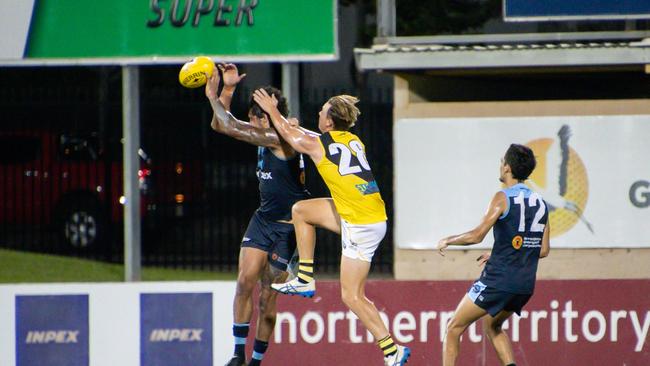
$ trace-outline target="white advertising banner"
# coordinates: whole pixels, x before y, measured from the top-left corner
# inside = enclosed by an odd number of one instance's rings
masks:
[[[37,365],[55,364],[59,365],[122,366],[184,364],[180,360],[190,358],[195,361],[193,365],[213,365],[228,359],[232,353],[232,303],[236,283],[232,281],[191,282],[154,282],[128,283],[0,285],[0,365]]]
[[[441,238],[473,229],[480,221],[493,195],[505,187],[498,181],[500,160],[511,143],[525,144],[533,150],[537,159],[537,166],[526,184],[541,194],[550,207],[551,247],[571,248],[650,247],[650,115],[627,115],[623,116],[586,116],[400,119],[395,125],[395,239],[398,247],[405,249],[433,249]],[[494,239],[491,233],[476,247],[490,247]]]

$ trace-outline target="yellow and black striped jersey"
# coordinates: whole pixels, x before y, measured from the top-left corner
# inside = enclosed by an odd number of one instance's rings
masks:
[[[339,215],[347,222],[358,225],[375,223],[387,220],[384,202],[381,197],[378,186],[375,180],[365,154],[365,146],[357,136],[347,131],[330,131],[319,136],[324,155],[322,159],[315,164],[319,172],[330,191]]]

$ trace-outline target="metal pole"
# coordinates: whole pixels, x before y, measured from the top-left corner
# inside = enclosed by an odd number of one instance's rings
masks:
[[[395,0],[377,0],[377,37],[379,38],[392,37],[396,36],[396,4]]]
[[[290,116],[300,119],[300,99],[299,64],[297,63],[282,63],[282,90],[284,95],[287,99],[289,106]]]
[[[125,282],[139,281],[141,277],[141,249],[140,202],[140,194],[138,180],[138,170],[140,169],[138,152],[140,143],[139,82],[139,70],[137,65],[122,66],[123,82],[122,86],[123,124],[123,139],[124,199],[124,248]]]

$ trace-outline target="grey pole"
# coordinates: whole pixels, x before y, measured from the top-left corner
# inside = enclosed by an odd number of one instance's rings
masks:
[[[282,91],[289,104],[290,116],[300,119],[300,105],[299,82],[299,63],[282,63]]]
[[[124,199],[124,242],[125,282],[139,281],[141,277],[141,249],[140,202],[140,194],[138,180],[138,172],[140,165],[138,152],[140,143],[139,82],[139,71],[138,66],[131,65],[122,67],[123,82],[122,86],[123,122],[123,139]]]
[[[392,37],[396,36],[396,0],[377,0],[377,37],[379,38]]]

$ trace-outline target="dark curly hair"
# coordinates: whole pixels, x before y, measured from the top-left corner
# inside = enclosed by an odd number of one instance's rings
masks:
[[[278,101],[277,107],[282,116],[287,117],[289,112],[286,98],[283,96],[282,91],[274,87],[270,86],[265,86],[260,88],[263,89],[270,95],[274,96]],[[252,94],[249,100],[249,111],[251,114],[260,118],[265,115],[266,115],[270,122],[270,118],[258,104],[254,100]]]
[[[526,146],[518,144],[511,144],[506,153],[504,159],[505,163],[510,166],[513,177],[519,181],[523,181],[527,179],[534,169],[536,165],[536,160],[532,150]]]

